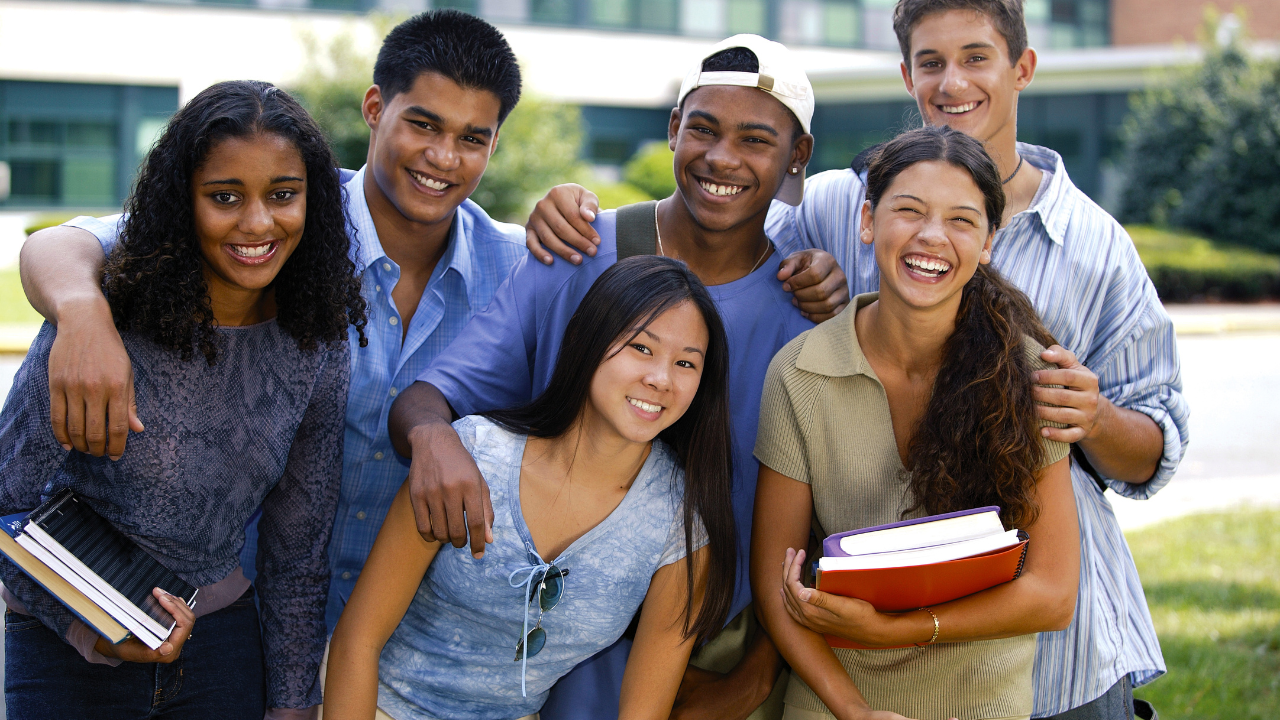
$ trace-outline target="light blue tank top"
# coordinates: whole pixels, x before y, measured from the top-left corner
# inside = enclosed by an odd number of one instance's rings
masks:
[[[512,572],[539,564],[520,506],[519,477],[526,436],[516,435],[479,416],[467,416],[453,425],[489,485],[494,513],[494,541],[478,561],[465,549],[445,544],[432,563],[402,621],[385,646],[380,661],[379,706],[399,720],[504,720],[537,713],[553,683],[580,662],[615,642],[626,629],[644,599],[655,571],[686,556],[683,522],[683,475],[670,448],[658,440],[624,499],[608,517],[548,562],[567,570],[561,602],[541,618],[547,641],[541,652],[527,660],[522,696],[522,663],[515,661],[517,644],[524,635],[527,589],[511,583]],[[700,524],[695,533],[695,549],[707,542]],[[537,603],[530,603],[529,629],[537,622]]]

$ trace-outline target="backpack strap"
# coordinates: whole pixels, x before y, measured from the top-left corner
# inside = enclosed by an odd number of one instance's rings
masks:
[[[657,253],[656,201],[647,201],[619,207],[616,214],[616,240],[618,261],[637,255],[653,255]]]

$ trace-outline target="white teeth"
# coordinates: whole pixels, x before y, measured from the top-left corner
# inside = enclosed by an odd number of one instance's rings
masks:
[[[241,257],[254,258],[264,256],[275,247],[275,242],[263,245],[255,246],[231,245],[231,250]]]
[[[958,114],[967,112],[977,107],[978,102],[971,102],[963,105],[955,106],[940,106],[943,112],[951,114]]]
[[[715,184],[699,181],[700,186],[709,193],[718,196],[728,196],[735,195],[745,189],[741,186]]]
[[[904,258],[905,263],[923,274],[936,277],[950,270],[951,265],[944,260],[928,258],[923,258],[913,257]]]
[[[637,399],[628,397],[628,401],[634,406],[646,412],[656,413],[662,410],[662,406],[645,402]]]
[[[409,171],[412,176],[421,184],[433,190],[445,190],[450,186],[448,183],[440,182],[413,171]]]

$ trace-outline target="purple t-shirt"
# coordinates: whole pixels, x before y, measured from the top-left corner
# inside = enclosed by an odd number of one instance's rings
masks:
[[[456,340],[417,378],[438,387],[460,417],[527,403],[548,386],[568,321],[595,280],[617,261],[615,212],[601,212],[593,225],[602,240],[597,253],[577,266],[558,260],[549,267],[528,256],[520,261],[487,308],[472,319]],[[734,474],[732,503],[739,537],[739,567],[731,618],[747,606],[751,599],[747,571],[758,463],[753,455],[763,381],[772,356],[793,337],[814,326],[791,304],[791,297],[776,278],[776,260],[771,259],[743,279],[707,288],[720,311],[727,332]],[[543,720],[615,716],[628,641],[624,640],[579,666],[557,684],[542,711]]]

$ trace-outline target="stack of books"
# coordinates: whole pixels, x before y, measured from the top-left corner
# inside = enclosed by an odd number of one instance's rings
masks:
[[[948,602],[1016,579],[1023,569],[1028,538],[1025,532],[1017,529],[1005,530],[999,518],[999,507],[987,507],[921,518],[831,535],[823,541],[823,556],[818,560],[815,587],[824,592],[865,600],[881,612],[903,612]],[[865,648],[844,638],[827,635],[829,645],[840,648]]]
[[[34,510],[1,518],[0,551],[35,581],[102,636],[117,645],[132,635],[152,649],[158,649],[173,629],[175,621],[151,593],[156,586],[194,607],[197,589],[178,577],[88,506],[70,490],[63,490]]]

